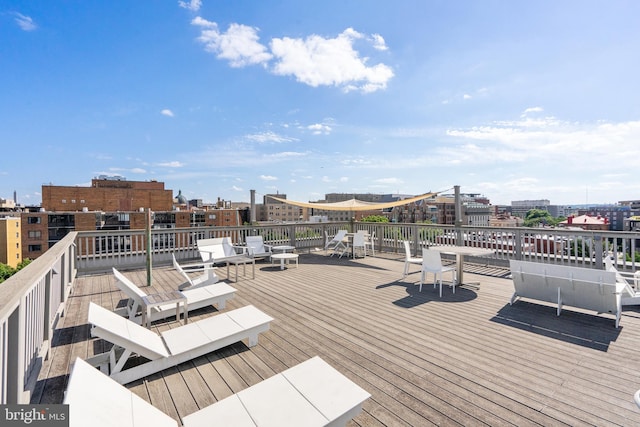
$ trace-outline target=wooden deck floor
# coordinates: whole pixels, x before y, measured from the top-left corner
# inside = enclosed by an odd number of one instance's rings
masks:
[[[470,265],[464,278],[481,280],[480,290],[458,288],[455,294],[447,287],[441,300],[432,286],[426,286],[420,294],[415,283],[419,280],[418,267],[406,279],[402,279],[403,260],[380,257],[352,260],[330,258],[315,253],[301,254],[299,267],[282,271],[263,262],[256,263],[256,278],[232,284],[239,291],[226,310],[252,304],[275,318],[269,331],[261,335],[258,346],[248,349],[242,342],[128,385],[132,390],[176,420],[317,354],[371,394],[362,413],[349,424],[363,426],[492,425],[555,425],[640,425],[640,412],[631,398],[640,385],[640,311],[625,309],[619,329],[615,329],[613,316],[567,310],[558,318],[553,307],[525,301],[508,305],[513,286],[503,272]],[[103,341],[90,338],[86,317],[89,300],[111,309],[123,303],[124,296],[116,289],[112,275],[79,277],[67,313],[56,330],[50,358],[45,362],[32,403],[61,403],[70,363],[76,356],[84,358],[108,349]],[[181,282],[176,273],[167,267],[154,269],[155,287],[171,289]],[[212,308],[191,312],[190,321],[217,313]],[[138,283],[146,283],[144,270],[125,273]],[[154,324],[158,330],[179,326],[175,321]]]

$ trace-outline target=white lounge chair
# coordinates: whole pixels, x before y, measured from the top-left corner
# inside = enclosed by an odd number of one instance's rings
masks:
[[[196,243],[201,258],[204,263],[211,263],[213,264],[224,263],[228,260],[239,256],[246,255],[247,247],[234,246],[231,241],[230,237],[223,237],[221,238],[198,239]]]
[[[188,289],[194,289],[200,287],[207,286],[218,282],[219,278],[215,273],[216,268],[209,264],[193,264],[182,266],[178,263],[175,257],[175,254],[172,254],[172,261],[174,269],[185,279],[185,282],[178,286],[178,289],[182,291]],[[195,278],[192,278],[185,269],[191,270],[189,272],[198,271],[202,271],[202,275]]]
[[[343,252],[346,248],[345,242],[347,230],[339,230],[330,241],[326,235],[327,241],[325,244],[325,255],[328,250],[332,251],[331,257],[332,256],[337,253],[340,248]]]
[[[419,292],[421,292],[423,283],[425,280],[427,273],[432,273],[434,276],[434,289],[436,286],[436,282],[439,276],[439,296],[442,297],[442,285],[444,273],[452,273],[452,279],[453,293],[455,293],[456,279],[457,281],[456,267],[444,266],[441,259],[441,253],[435,250],[431,250],[427,248],[422,248],[422,262],[420,284]]]
[[[187,310],[189,311],[213,305],[216,305],[219,310],[225,309],[227,299],[231,299],[235,296],[236,289],[225,283],[220,282],[212,285],[203,286],[192,289],[186,289],[181,292],[187,298]],[[138,322],[138,318],[145,306],[143,298],[149,295],[145,292],[114,267],[112,268],[116,281],[116,285],[129,298],[127,303],[125,316],[131,320]],[[148,321],[151,322],[173,316],[176,312],[176,308],[175,304],[168,304],[151,308],[151,312]]]
[[[246,426],[276,426],[280,427],[317,426],[342,426],[361,412],[363,402],[370,397],[368,393],[321,359],[316,356],[248,388],[184,417],[183,425],[187,427],[201,427],[214,425],[239,427]],[[79,358],[75,358],[63,402],[69,405],[69,427],[120,427],[131,426],[178,427],[178,422],[123,386],[113,381]]]
[[[411,255],[410,241],[403,241],[405,252],[405,260],[403,274],[403,278],[409,274],[409,266],[412,264],[422,265],[423,258],[413,257]]]
[[[239,264],[243,265],[244,271],[246,276],[246,264],[252,264],[252,275],[255,279],[255,259],[249,256],[246,247],[238,246],[234,246],[231,241],[230,237],[224,237],[222,238],[200,239],[196,241],[201,258],[204,263],[211,263],[211,265],[223,263],[227,265],[227,278],[230,279],[229,272],[230,264],[235,264],[235,280],[237,283],[238,277],[238,268]]]
[[[247,246],[248,255],[253,258],[270,258],[272,254],[272,246],[264,244],[263,236],[245,236],[245,242]]]
[[[91,335],[112,343],[113,347],[109,352],[97,355],[87,360],[92,365],[98,367],[119,383],[125,384],[246,339],[250,348],[258,344],[258,333],[268,331],[272,318],[251,305],[210,317],[165,331],[158,334],[91,302],[88,314],[88,322],[92,325]],[[132,353],[148,360],[134,366],[125,365]]]

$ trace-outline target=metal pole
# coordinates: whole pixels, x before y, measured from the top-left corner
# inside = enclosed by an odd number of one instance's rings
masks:
[[[454,189],[455,216],[456,243],[457,246],[464,246],[463,238],[462,223],[462,208],[460,192],[460,186],[455,184]]]
[[[150,208],[147,208],[146,223],[146,230],[145,228],[146,236],[146,259],[147,281],[147,286],[151,286],[152,282],[152,252],[151,229],[151,212]]]

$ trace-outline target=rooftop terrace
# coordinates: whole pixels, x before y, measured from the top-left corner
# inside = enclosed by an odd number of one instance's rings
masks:
[[[633,394],[640,386],[640,312],[626,306],[619,329],[615,329],[613,316],[566,308],[558,318],[552,305],[522,301],[508,305],[513,288],[507,269],[467,263],[465,278],[482,282],[479,289],[457,288],[455,294],[447,287],[441,300],[431,285],[418,292],[419,268],[412,265],[412,274],[402,279],[403,256],[389,252],[355,260],[326,257],[323,252],[302,252],[299,267],[282,270],[263,261],[256,264],[256,277],[232,284],[238,291],[225,310],[251,304],[275,318],[269,331],[260,335],[259,344],[250,349],[242,342],[127,385],[130,389],[176,420],[316,355],[322,358],[373,395],[364,403],[363,412],[348,424],[361,426],[430,425],[572,425],[640,425],[640,413],[633,400]],[[95,274],[76,277],[65,314],[58,322],[32,398],[32,403],[61,403],[71,362],[76,357],[86,358],[109,349],[104,341],[90,338],[87,311],[90,301],[110,309],[123,305],[125,296],[117,290],[112,274]],[[181,281],[175,270],[160,266],[153,271],[153,288],[173,290]],[[139,284],[147,283],[145,270],[127,270],[125,274]],[[190,312],[190,321],[217,314],[214,308]],[[155,322],[154,330],[177,327],[178,322]],[[224,280],[225,269],[218,270]]]

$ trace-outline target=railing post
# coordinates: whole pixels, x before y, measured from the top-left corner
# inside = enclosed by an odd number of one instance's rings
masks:
[[[515,251],[515,259],[518,260],[522,260],[523,258],[523,250],[522,246],[523,242],[522,238],[521,231],[516,228],[515,230],[513,242],[514,247]]]
[[[595,255],[595,267],[598,269],[603,269],[603,243],[602,241],[603,239],[601,235],[594,235],[593,238],[594,247]]]

